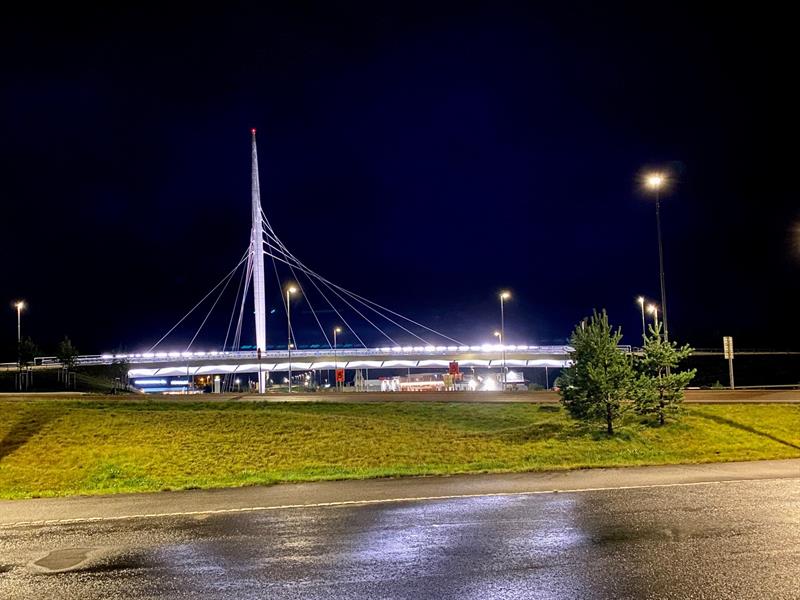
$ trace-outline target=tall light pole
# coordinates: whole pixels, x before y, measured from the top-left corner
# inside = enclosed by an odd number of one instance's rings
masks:
[[[510,298],[511,296],[510,292],[506,291],[501,291],[499,295],[500,301],[501,323],[500,338],[502,357],[502,365],[503,373],[502,377],[503,389],[505,391],[507,375],[506,374],[506,353],[504,339],[505,341],[504,318],[504,301]]]
[[[654,328],[657,333],[659,330],[658,313],[658,309],[656,305],[650,304],[647,309],[649,313],[654,315]]]
[[[645,184],[648,189],[654,192],[655,196],[656,206],[657,240],[658,240],[659,260],[660,283],[662,316],[664,325],[664,339],[668,342],[668,327],[664,268],[663,249],[660,216],[660,193],[667,183],[667,177],[664,173],[655,172],[645,175]]]
[[[335,327],[333,331],[333,336],[334,344],[333,342],[334,356],[334,371],[335,387],[338,392],[339,386],[338,378],[337,374],[338,370],[337,351],[337,334],[343,330],[339,327]]]
[[[17,313],[17,329],[18,337],[17,335],[18,359],[18,366],[21,366],[21,312],[25,307],[24,301],[17,301],[14,305],[16,309]]]
[[[21,312],[25,307],[24,301],[17,301],[14,305],[17,311],[18,336],[17,337],[18,345],[21,341]]]
[[[501,349],[503,359],[501,364],[502,364],[501,380],[503,385],[503,390],[505,390],[505,376],[504,372],[505,368],[504,352],[502,352],[503,342],[503,336],[502,331],[495,331],[494,336],[498,338]]]
[[[291,295],[298,291],[294,286],[289,286],[286,291],[287,324],[287,335],[288,343],[287,341],[288,359],[288,393],[292,393],[292,370],[291,359],[292,339],[291,320],[290,303]]]
[[[646,338],[646,332],[645,309],[645,299],[642,295],[637,298],[637,303],[639,304],[641,309],[642,328],[643,342]]]

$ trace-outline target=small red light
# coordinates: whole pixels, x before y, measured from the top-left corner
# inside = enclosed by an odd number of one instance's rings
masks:
[[[252,128],[251,131],[252,134],[255,134],[256,133],[256,129],[254,128]]]

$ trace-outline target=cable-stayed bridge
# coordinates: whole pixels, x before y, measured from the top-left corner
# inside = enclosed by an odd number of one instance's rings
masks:
[[[129,375],[135,379],[141,377],[258,374],[258,390],[263,393],[270,372],[331,369],[404,369],[445,368],[454,360],[464,367],[500,368],[563,367],[568,359],[569,347],[563,346],[505,345],[504,332],[497,332],[500,344],[473,345],[466,343],[334,283],[299,260],[280,239],[262,208],[256,136],[255,128],[251,132],[251,224],[249,244],[234,267],[161,337],[146,350],[139,352],[81,356],[77,364],[106,364],[123,361],[130,365]],[[216,311],[235,287],[235,293],[220,351],[196,351],[196,341]],[[311,349],[299,345],[292,322],[292,306],[305,302],[318,338]],[[272,329],[268,348],[267,325],[269,315],[282,307],[285,317],[283,333]],[[337,347],[337,335],[348,336],[348,348]],[[266,311],[269,292],[278,308]],[[43,358],[37,361],[42,367],[52,364],[55,359]],[[191,319],[199,320],[199,326],[186,332]],[[275,286],[266,283],[273,275]],[[251,330],[248,315],[254,316]],[[181,340],[179,349],[175,348],[177,338]]]

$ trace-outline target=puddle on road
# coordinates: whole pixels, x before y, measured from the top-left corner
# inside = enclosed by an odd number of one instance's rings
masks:
[[[74,568],[88,559],[91,552],[95,550],[94,548],[66,548],[52,551],[44,557],[37,560],[33,563],[36,566],[49,571],[61,571]]]
[[[135,553],[121,553],[110,548],[75,547],[53,550],[45,556],[30,563],[30,569],[39,574],[56,574],[77,572],[84,573],[106,573],[127,571],[144,568],[148,566],[142,558]]]

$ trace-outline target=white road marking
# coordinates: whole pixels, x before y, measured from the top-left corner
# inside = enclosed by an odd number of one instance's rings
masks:
[[[163,518],[223,514],[230,514],[312,508],[324,508],[426,501],[464,499],[487,497],[504,497],[527,496],[558,493],[563,494],[621,490],[630,490],[698,486],[759,481],[784,481],[788,479],[800,479],[795,477],[779,477],[764,479],[740,479],[654,484],[628,485],[566,489],[562,490],[556,489],[513,492],[491,492],[483,493],[404,497],[381,499],[350,500],[313,503],[247,507],[159,513],[150,513],[96,517],[87,517],[16,522],[0,525],[0,529],[33,526],[76,524],[110,521],[117,521],[150,518]]]

